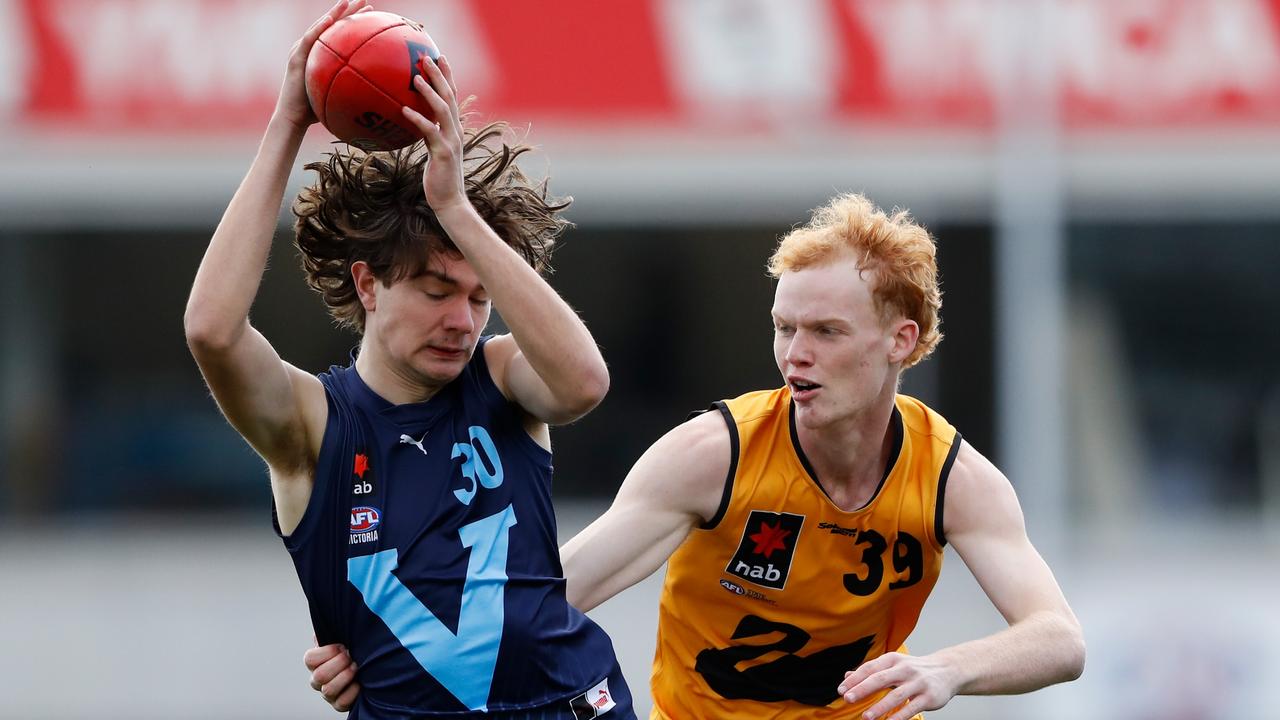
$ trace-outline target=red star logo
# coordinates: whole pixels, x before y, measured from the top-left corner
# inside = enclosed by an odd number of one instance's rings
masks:
[[[764,556],[767,560],[775,550],[785,550],[784,539],[791,534],[790,530],[782,529],[780,521],[775,527],[762,521],[760,529],[757,533],[747,536],[756,543],[753,553]]]
[[[368,459],[365,454],[360,453],[355,455],[353,472],[362,479],[364,474],[369,469]]]

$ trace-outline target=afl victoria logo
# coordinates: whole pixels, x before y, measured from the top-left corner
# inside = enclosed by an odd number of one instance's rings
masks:
[[[350,518],[350,532],[353,534],[369,532],[377,528],[380,523],[381,515],[378,509],[368,506],[360,506],[352,508]]]

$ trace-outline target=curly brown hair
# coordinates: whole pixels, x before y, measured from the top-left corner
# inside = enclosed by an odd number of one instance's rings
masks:
[[[942,338],[940,313],[942,302],[936,260],[936,244],[929,232],[912,218],[908,211],[899,209],[887,214],[862,194],[840,194],[814,212],[809,222],[783,237],[768,263],[768,271],[775,279],[783,273],[829,262],[843,252],[854,253],[859,271],[874,271],[873,302],[885,320],[897,314],[916,322],[919,328],[917,346],[902,364],[907,369],[929,356]]]
[[[324,159],[304,166],[318,174],[317,181],[301,190],[291,209],[295,217],[295,240],[308,286],[320,294],[334,319],[341,325],[363,334],[366,313],[357,293],[350,266],[357,261],[367,262],[376,278],[387,285],[421,274],[438,253],[462,257],[425,200],[421,177],[429,155],[421,141],[405,149],[389,152],[367,152],[348,145],[328,153]],[[533,182],[514,164],[517,158],[534,148],[519,142],[507,143],[508,124],[497,122],[464,133],[464,185],[471,204],[497,235],[539,272],[550,271],[550,255],[557,237],[571,224],[559,215],[573,200],[548,196],[547,181]]]

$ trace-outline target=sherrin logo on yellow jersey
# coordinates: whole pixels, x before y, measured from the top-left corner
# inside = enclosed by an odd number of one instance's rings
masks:
[[[725,568],[725,572],[763,587],[779,590],[784,590],[804,520],[803,515],[752,510],[744,526],[741,539],[736,551]]]

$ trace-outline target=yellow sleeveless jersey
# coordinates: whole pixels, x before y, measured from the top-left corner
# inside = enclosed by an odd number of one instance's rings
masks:
[[[653,718],[679,720],[698,718],[732,719],[857,718],[884,693],[852,706],[836,691],[846,672],[889,651],[901,651],[939,574],[943,557],[942,508],[946,478],[961,442],[957,432],[946,420],[914,398],[897,395],[892,421],[896,447],[879,487],[864,507],[843,511],[828,498],[803,454],[795,432],[789,389],[750,393],[715,405],[729,425],[734,457],[719,511],[705,526],[694,529],[670,559],[660,603],[657,648],[652,677]]]

